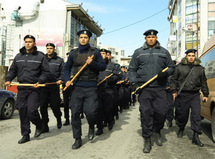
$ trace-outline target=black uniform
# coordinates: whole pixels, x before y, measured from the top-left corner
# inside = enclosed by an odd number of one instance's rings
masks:
[[[65,83],[70,80],[71,70],[72,67],[73,69],[73,74],[75,75],[85,63],[88,57],[92,55],[94,55],[93,61],[91,65],[88,65],[73,83],[74,85],[74,89],[72,90],[72,94],[71,98],[70,107],[72,111],[72,121],[73,137],[76,139],[80,138],[82,134],[81,129],[81,121],[80,114],[83,110],[89,123],[90,127],[93,127],[97,120],[98,106],[97,87],[97,83],[99,71],[104,71],[106,67],[106,65],[104,61],[101,56],[100,52],[96,48],[92,48],[89,44],[85,45],[86,46],[79,45],[79,48],[71,52],[69,57],[65,65],[64,70]]]
[[[157,40],[156,46],[153,48],[148,47],[147,43],[144,44],[144,46],[136,50],[133,55],[131,61],[129,65],[128,74],[130,83],[134,85],[139,85],[139,86],[143,84],[160,72],[165,68],[168,67],[168,69],[163,77],[163,78],[156,79],[145,87],[140,94],[139,97],[140,108],[142,129],[142,137],[146,138],[150,137],[153,133],[153,128],[158,134],[163,127],[166,117],[166,113],[167,109],[166,105],[166,94],[165,90],[166,82],[166,78],[173,73],[174,69],[173,62],[169,53],[167,50],[160,46],[159,42]]]
[[[60,108],[60,102],[61,102],[59,89],[59,85],[55,84],[51,84],[53,85],[48,85],[45,87],[41,87],[40,100],[41,103],[40,110],[44,127],[48,129],[48,124],[49,120],[48,115],[48,106],[50,103],[50,106],[57,120],[58,124],[62,123],[61,122],[61,116],[62,114]],[[46,58],[48,62],[50,67],[51,75],[49,78],[49,82],[56,82],[60,80],[64,81],[63,75],[63,71],[64,63],[63,59],[58,56],[57,57],[57,53],[54,53],[54,54],[50,59],[46,53]]]
[[[199,90],[201,89],[202,92],[205,97],[208,97],[209,93],[207,85],[205,73],[204,68],[199,64],[201,63],[200,59],[196,59],[193,64],[188,64],[187,58],[183,58],[181,62],[181,63],[176,66],[175,71],[171,79],[171,88],[174,94],[175,93],[179,90],[179,89],[189,73],[192,68],[193,68],[193,70],[189,76],[181,92],[176,98],[175,104],[176,108],[176,117],[177,125],[178,125],[180,129],[184,129],[188,120],[189,114],[189,110],[191,107],[191,129],[198,134],[202,134],[200,125],[201,121],[200,110],[201,112],[200,99],[200,95]]]
[[[24,47],[20,49],[20,53],[17,54],[14,60],[6,77],[6,81],[12,81],[17,75],[18,79],[18,83],[29,83],[34,84],[38,82],[41,83],[45,83],[50,75],[50,72],[48,63],[43,53],[38,51],[36,47],[34,47],[34,51],[31,53],[27,53],[25,47]],[[19,111],[20,118],[21,124],[21,134],[24,136],[29,135],[31,131],[30,130],[30,121],[34,124],[35,124],[37,128],[41,128],[42,124],[39,113],[38,112],[38,108],[40,104],[39,95],[39,88],[27,87],[20,87],[22,86],[18,87],[18,93],[16,103],[16,107]]]
[[[102,129],[103,127],[103,121],[104,121],[109,124],[108,125],[109,130],[111,130],[114,122],[114,100],[114,93],[115,85],[118,79],[118,74],[119,74],[115,67],[114,63],[110,62],[109,63],[107,59],[105,59],[107,64],[107,67],[105,71],[101,71],[99,74],[98,79],[98,83],[102,81],[107,76],[108,76],[113,73],[113,76],[109,77],[105,82],[101,83],[98,87],[98,99],[99,107],[98,120],[98,124],[97,122],[98,129]]]

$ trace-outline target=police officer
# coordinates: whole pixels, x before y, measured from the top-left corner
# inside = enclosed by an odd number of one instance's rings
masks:
[[[167,50],[160,46],[157,35],[158,31],[154,30],[155,29],[150,29],[144,33],[146,41],[143,46],[136,50],[135,51],[130,62],[128,72],[129,80],[132,86],[132,89],[135,90],[137,86],[139,86],[143,84],[153,77],[158,73],[158,77],[144,88],[142,90],[139,95],[140,110],[141,116],[142,135],[144,139],[144,144],[143,153],[149,153],[151,149],[151,140],[150,138],[153,134],[154,130],[156,138],[156,143],[158,146],[162,146],[161,136],[160,132],[164,125],[166,118],[167,107],[166,100],[166,94],[165,90],[166,82],[167,77],[173,73],[174,69],[173,62],[169,53]],[[168,70],[165,72],[161,71],[168,66]]]
[[[49,132],[48,121],[49,123],[48,112],[48,106],[50,103],[50,106],[57,120],[57,127],[59,130],[62,126],[61,117],[62,114],[60,108],[60,103],[61,101],[60,96],[59,85],[63,83],[63,72],[64,62],[62,58],[56,55],[58,54],[55,51],[55,45],[52,43],[47,43],[46,48],[47,52],[46,56],[45,56],[49,64],[50,68],[51,75],[49,78],[50,85],[41,88],[40,97],[40,104],[41,102],[40,110],[42,118],[43,125],[44,129],[43,132]]]
[[[85,114],[88,121],[89,126],[89,130],[88,137],[91,141],[94,137],[94,126],[97,120],[98,105],[97,90],[97,83],[99,71],[105,71],[106,65],[100,54],[99,50],[90,46],[89,42],[92,35],[91,31],[86,30],[82,30],[77,33],[79,37],[79,47],[70,53],[69,57],[65,65],[64,70],[65,81],[67,87],[73,85],[74,88],[72,92],[70,105],[72,112],[72,123],[73,137],[75,138],[75,142],[72,147],[72,149],[76,149],[80,148],[82,144],[82,140],[81,138],[82,134],[81,129],[81,121],[80,114],[82,110]],[[74,76],[82,67],[86,63],[88,64],[85,69],[81,72],[76,80],[72,84],[70,81],[70,76],[72,67]],[[94,55],[93,59],[89,58]]]
[[[69,115],[69,104],[71,96],[72,87],[68,87],[64,92],[63,90],[63,94],[64,106],[64,116],[66,120],[65,121],[63,125],[66,126],[70,124]],[[66,53],[67,59],[69,58],[69,53],[70,52]],[[63,89],[65,87],[65,83],[63,83]]]
[[[98,100],[99,106],[98,121],[97,125],[98,129],[96,133],[96,135],[100,135],[103,134],[103,119],[108,125],[108,129],[111,130],[112,130],[114,123],[114,110],[113,105],[114,93],[115,85],[118,79],[118,73],[115,67],[114,63],[113,63],[110,61],[108,61],[107,54],[107,50],[105,49],[101,49],[100,52],[107,66],[105,70],[106,71],[100,71],[98,78],[98,83],[102,81],[108,76],[110,76],[109,78],[108,78],[102,83],[98,85]],[[112,76],[109,75],[113,74]]]
[[[113,103],[114,115],[118,121],[119,117],[118,110],[119,112],[118,105],[119,105],[118,102],[118,95],[119,97],[118,92],[119,92],[118,89],[117,85],[115,84],[114,88]],[[112,60],[110,59],[112,59],[112,55],[110,54],[112,54],[110,50],[107,50],[107,55],[108,61],[113,63],[117,72],[118,72],[118,79],[120,79],[122,74],[121,75],[120,65]]]
[[[125,70],[126,70],[126,67],[124,66],[119,67],[121,68],[122,75],[120,80],[117,83],[119,91],[119,100],[118,98],[120,109],[120,113],[122,113],[123,109],[128,109],[129,107],[129,92],[128,87],[129,85],[128,78],[127,74]]]
[[[185,52],[186,56],[181,60],[181,63],[176,66],[175,71],[171,79],[171,88],[173,91],[173,100],[175,100],[176,110],[176,118],[177,118],[176,122],[179,128],[177,135],[180,139],[183,135],[183,132],[188,120],[189,115],[189,111],[191,108],[191,129],[193,130],[193,134],[192,143],[202,147],[205,145],[199,140],[199,134],[202,134],[201,127],[200,128],[201,119],[200,110],[201,112],[200,99],[200,95],[199,90],[201,89],[202,92],[204,96],[202,100],[206,102],[207,102],[209,93],[204,68],[200,65],[201,63],[200,59],[195,56],[195,54],[197,50],[193,49],[190,49]]]
[[[16,103],[16,108],[18,109],[20,118],[21,128],[21,132],[23,137],[17,142],[20,144],[30,141],[30,137],[29,134],[31,133],[30,126],[30,121],[36,125],[36,129],[34,137],[39,137],[43,130],[42,123],[38,110],[40,104],[39,95],[39,89],[38,84],[45,83],[50,75],[49,65],[43,53],[37,50],[35,41],[35,37],[31,35],[26,35],[24,38],[24,43],[25,41],[24,47],[21,48],[19,53],[15,56],[14,60],[6,77],[5,85],[10,86],[12,80],[17,76],[19,83],[28,83],[33,84],[33,87],[18,86],[18,91]]]

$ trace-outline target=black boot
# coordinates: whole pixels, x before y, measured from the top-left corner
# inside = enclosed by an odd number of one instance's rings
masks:
[[[46,124],[44,125],[43,126],[42,134],[43,133],[49,132],[49,129],[48,124]]]
[[[203,147],[205,145],[202,143],[201,142],[199,139],[199,135],[195,132],[194,131],[193,136],[192,143],[200,147]]]
[[[26,143],[26,142],[30,141],[30,136],[28,135],[24,135],[18,142],[18,144]]]
[[[80,138],[76,139],[74,144],[72,145],[72,149],[77,149],[81,147],[82,145],[82,140],[83,139]]]
[[[60,129],[61,129],[62,125],[62,123],[61,118],[58,118],[57,121],[57,128]]]
[[[119,118],[119,116],[120,115],[116,114],[116,120],[120,119]]]
[[[177,136],[178,138],[182,138],[183,134],[184,128],[180,128],[177,133]]]
[[[155,134],[156,138],[156,143],[158,146],[162,146],[163,145],[162,142],[161,136],[160,132],[156,132]]]
[[[149,136],[148,138],[144,138],[144,145],[143,152],[145,153],[149,153],[151,149],[151,140]]]
[[[66,120],[63,125],[66,126],[70,124],[69,119],[66,119]]]
[[[89,126],[88,138],[89,140],[93,140],[94,136],[94,130],[95,132],[94,128],[94,124],[93,126]]]
[[[103,134],[103,129],[101,129],[103,128],[99,129],[96,131],[96,135],[100,135]]]
[[[112,130],[114,124],[112,123],[114,122],[110,122],[109,124],[108,122],[108,129],[109,131]]]
[[[36,138],[40,136],[43,131],[43,125],[42,124],[38,126],[36,126],[36,128],[34,136]]]

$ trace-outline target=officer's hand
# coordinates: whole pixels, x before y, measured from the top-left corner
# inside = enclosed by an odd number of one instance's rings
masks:
[[[167,72],[162,72],[162,71],[158,73],[158,75],[157,79],[167,78],[166,77],[168,76]]]
[[[12,82],[9,81],[5,82],[5,86],[8,87],[12,86],[11,85],[11,83]]]
[[[208,97],[203,97],[202,101],[206,103],[208,101]]]
[[[55,83],[59,85],[63,83],[63,81],[61,80],[59,80]]]
[[[174,102],[177,95],[177,93],[173,93],[172,96],[173,96],[173,100]]]
[[[88,65],[92,64],[93,60],[90,56],[89,56],[86,62]]]
[[[70,85],[73,86],[73,85],[74,84],[69,81],[66,82],[66,87],[69,87]]]
[[[38,82],[35,84],[33,84],[34,89],[35,88],[39,88],[38,84],[40,83]]]

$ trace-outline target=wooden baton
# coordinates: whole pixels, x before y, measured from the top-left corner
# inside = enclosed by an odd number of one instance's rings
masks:
[[[88,65],[87,62],[82,66],[82,67],[74,76],[70,82],[71,83],[75,80],[78,75],[82,72],[84,68]],[[69,87],[65,86],[66,87],[62,90],[64,91]],[[94,55],[93,55],[89,58],[93,59]]]
[[[136,89],[136,90],[131,93],[134,94],[140,89],[141,89],[150,83],[158,77],[158,74],[156,75],[149,80],[145,83]],[[166,67],[166,68],[161,71],[163,72],[167,71],[168,67]]]

